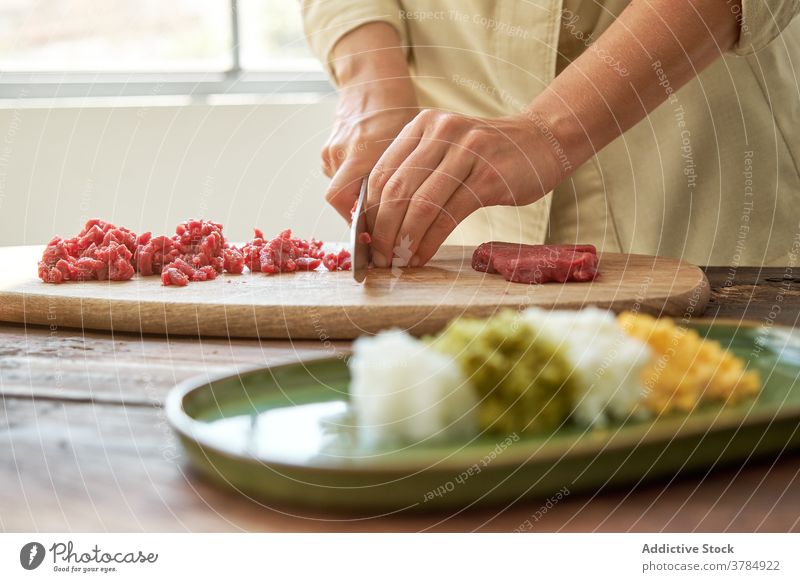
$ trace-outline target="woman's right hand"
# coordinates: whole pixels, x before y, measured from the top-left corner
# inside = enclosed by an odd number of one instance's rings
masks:
[[[366,81],[342,87],[330,137],[322,150],[322,167],[325,174],[333,179],[324,197],[346,220],[350,221],[350,212],[358,196],[362,178],[368,175],[378,160],[407,123],[416,117],[418,109],[413,86],[408,78]]]

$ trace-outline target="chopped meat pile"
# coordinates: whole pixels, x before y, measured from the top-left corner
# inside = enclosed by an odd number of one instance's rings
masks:
[[[139,238],[139,243],[135,257],[136,267],[139,273],[145,276],[160,274],[165,266],[179,257],[180,251],[176,242],[171,238],[163,235],[152,237],[151,232],[143,233]]]
[[[185,286],[191,281],[203,281],[215,279],[222,271],[239,275],[247,266],[251,272],[275,273],[314,270],[322,264],[330,271],[350,270],[350,253],[344,249],[336,253],[324,254],[322,241],[298,239],[287,229],[274,238],[266,239],[260,230],[255,229],[255,238],[240,248],[225,241],[222,225],[211,221],[190,219],[178,225],[174,236],[154,236],[148,231],[137,237],[132,231],[97,219],[91,219],[77,236],[67,239],[54,237],[46,247],[39,265],[39,276],[44,282],[53,283],[93,280],[128,280],[137,272],[143,276],[160,275],[163,285]]]
[[[269,274],[302,270],[314,270],[322,264],[330,271],[350,270],[350,252],[344,249],[336,253],[326,253],[322,250],[323,242],[312,239],[308,240],[293,237],[290,229],[285,230],[273,239],[267,240],[259,229],[255,229],[255,238],[243,246],[241,252],[244,258],[244,264],[252,271],[259,271]]]
[[[38,265],[38,275],[44,282],[59,283],[68,281],[111,280],[121,281],[130,279],[134,273],[132,262],[133,253],[136,248],[136,235],[127,229],[96,219],[88,221],[82,230],[74,237],[66,239],[55,237],[49,242]]]
[[[243,246],[242,251],[246,266],[252,271],[258,271],[270,274],[315,269],[321,264],[324,254],[321,241],[300,239],[292,236],[291,229],[286,229],[274,238],[267,240],[259,229],[255,229],[255,238]]]
[[[494,241],[481,244],[473,253],[472,268],[478,271],[501,274],[508,281],[521,283],[536,284],[551,282],[566,282],[571,281],[582,282],[594,280],[598,273],[598,261],[595,247],[591,245],[529,245]]]
[[[225,242],[222,230],[222,225],[209,221],[191,219],[178,225],[175,236],[169,237],[162,235],[154,237],[148,232],[139,237],[135,260],[136,267],[139,273],[145,276],[160,274],[163,284],[183,286],[192,281],[203,281],[213,279],[222,272],[241,273],[244,266],[244,258],[239,250]]]
[[[186,286],[190,281],[199,281],[212,280],[216,278],[218,273],[212,265],[197,266],[189,262],[183,258],[178,258],[165,266],[161,273],[161,280],[164,285]]]
[[[186,286],[190,281],[202,281],[214,279],[223,271],[225,242],[222,232],[222,225],[214,222],[192,219],[180,224],[176,228],[176,233],[172,238],[172,247],[168,255],[171,260],[169,262],[162,260],[161,280],[164,285]],[[143,252],[147,252],[146,247]]]
[[[351,253],[345,249],[341,249],[338,253],[329,253],[325,255],[322,262],[329,271],[347,271],[351,270],[352,264]]]

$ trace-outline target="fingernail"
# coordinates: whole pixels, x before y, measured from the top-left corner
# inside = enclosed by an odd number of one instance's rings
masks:
[[[410,267],[417,267],[419,266],[421,262],[419,258],[415,254],[411,259],[409,263]]]
[[[388,266],[388,263],[385,257],[381,253],[374,251],[372,253],[372,261],[375,266],[379,268],[384,268]]]

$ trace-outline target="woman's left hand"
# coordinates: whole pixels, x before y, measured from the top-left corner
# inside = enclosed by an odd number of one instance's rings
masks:
[[[532,203],[554,188],[565,176],[565,159],[560,144],[540,117],[530,114],[494,119],[475,118],[434,110],[423,110],[405,127],[379,160],[369,176],[367,219],[372,241],[373,262],[379,267],[390,266],[393,255],[411,266],[423,265],[430,259],[458,224],[478,208],[499,205],[519,206]]]

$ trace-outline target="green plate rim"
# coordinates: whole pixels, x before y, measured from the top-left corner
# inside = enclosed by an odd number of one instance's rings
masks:
[[[289,470],[307,470],[335,474],[347,473],[360,474],[365,472],[393,474],[409,472],[411,462],[408,457],[396,458],[389,454],[380,461],[338,465],[310,462],[299,464],[260,457],[248,457],[219,447],[212,440],[201,437],[192,428],[203,423],[189,416],[183,409],[183,402],[190,393],[215,382],[261,374],[268,371],[294,367],[300,364],[339,359],[328,355],[303,357],[296,361],[270,366],[244,366],[236,371],[188,378],[175,386],[168,395],[164,405],[166,418],[179,437],[217,455],[241,462],[257,463]],[[756,412],[751,411],[744,418],[740,409],[718,409],[713,423],[709,425],[706,417],[679,416],[660,419],[656,422],[644,421],[638,424],[648,428],[647,439],[659,441],[695,437],[718,431],[740,428],[750,424],[800,418],[800,403]],[[623,452],[643,443],[640,435],[633,432],[598,440],[582,437],[569,448],[569,455],[596,454],[600,448],[604,452]],[[431,460],[430,467],[434,466],[439,470],[460,470],[476,462],[477,446],[465,451],[466,443],[452,443],[425,450],[429,454],[435,451],[449,451],[445,459]],[[514,468],[531,458],[531,447],[510,446],[491,465],[497,469]],[[687,326],[723,325],[752,329],[762,327],[761,323],[750,320],[741,321],[733,318],[697,318]],[[562,452],[550,448],[544,448],[536,454],[538,462],[557,461],[562,457]],[[795,328],[777,323],[769,328],[791,331]],[[588,428],[585,435],[592,435]],[[421,470],[415,463],[414,470]],[[492,449],[487,442],[486,450]],[[502,435],[498,435],[498,441],[502,440]],[[454,451],[454,446],[462,449]]]

